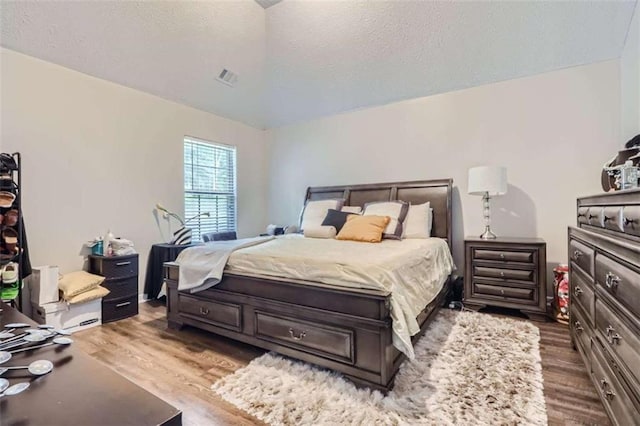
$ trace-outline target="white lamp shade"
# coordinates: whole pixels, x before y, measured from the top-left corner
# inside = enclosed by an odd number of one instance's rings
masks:
[[[468,174],[468,193],[474,195],[483,195],[487,193],[491,196],[502,195],[507,192],[507,171],[505,167],[495,166],[482,166],[469,169]]]

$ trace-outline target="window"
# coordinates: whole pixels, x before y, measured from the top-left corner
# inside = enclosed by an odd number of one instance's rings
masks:
[[[213,232],[236,231],[236,151],[235,147],[205,142],[185,136],[184,143],[184,156],[185,220],[188,221],[187,226],[193,230],[192,237],[194,241],[202,241],[202,234]]]

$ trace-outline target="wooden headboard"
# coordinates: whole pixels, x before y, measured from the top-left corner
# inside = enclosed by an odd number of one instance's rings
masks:
[[[432,236],[446,239],[451,249],[452,239],[452,179],[433,180],[402,182],[352,185],[319,187],[308,187],[305,200],[318,200],[332,198],[345,198],[345,205],[352,206],[364,206],[367,202],[400,200],[416,204],[421,204],[429,201],[433,212]]]

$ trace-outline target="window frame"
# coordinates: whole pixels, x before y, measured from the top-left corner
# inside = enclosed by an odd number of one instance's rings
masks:
[[[238,201],[237,172],[237,146],[215,142],[191,136],[185,135],[183,138],[182,151],[183,149],[183,162],[182,166],[183,174],[183,206],[184,220],[186,221],[192,217],[187,217],[187,198],[189,194],[198,195],[211,195],[214,200],[216,196],[221,197],[232,197],[233,201],[233,217],[227,218],[227,226],[230,222],[232,226],[225,229],[219,229],[219,225],[215,212],[211,211],[211,216],[205,219],[215,226],[217,232],[233,231],[237,233]],[[194,189],[194,165],[203,166],[195,162],[195,158],[192,153],[191,160],[191,185],[191,189],[187,189],[187,169],[186,152],[188,144],[211,147],[214,153],[216,149],[222,150],[231,153],[232,157],[232,181],[231,179],[232,192],[224,191],[210,191]],[[188,228],[192,229],[192,242],[202,242],[202,234],[210,231],[202,229],[202,220],[198,219],[194,219],[193,221],[184,225]],[[206,165],[206,167],[214,170],[213,174],[215,174],[216,165]],[[198,213],[206,213],[198,206]]]

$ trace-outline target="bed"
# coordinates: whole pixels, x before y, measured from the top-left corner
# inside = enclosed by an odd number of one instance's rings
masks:
[[[167,288],[167,311],[168,327],[176,329],[189,325],[339,372],[357,384],[386,392],[392,388],[395,376],[406,355],[395,347],[391,307],[392,296],[390,292],[374,288],[352,288],[335,283],[311,282],[303,279],[225,271],[220,284],[196,293],[178,291],[179,267],[176,263],[166,263],[164,271]],[[417,205],[429,201],[433,210],[432,236],[444,240],[450,252],[452,231],[452,179],[308,188],[305,201],[344,197],[345,205],[359,206],[376,201],[401,200]],[[415,318],[420,331],[411,338],[413,343],[422,335],[450,292],[450,278],[445,276],[443,285],[438,288],[433,298]]]

